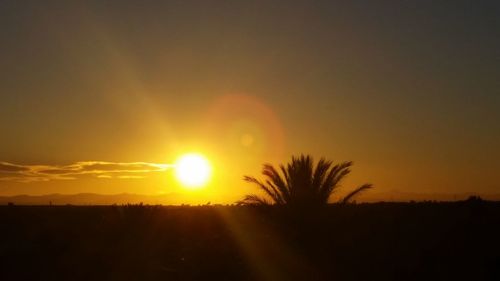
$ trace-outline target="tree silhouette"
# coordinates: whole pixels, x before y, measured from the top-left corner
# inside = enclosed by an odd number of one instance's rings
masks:
[[[262,173],[266,178],[264,182],[250,176],[245,176],[244,180],[248,182],[256,184],[267,196],[260,196],[253,194],[247,195],[237,203],[241,205],[271,205],[310,206],[317,206],[327,204],[331,195],[338,187],[343,178],[350,173],[350,167],[354,164],[350,161],[341,163],[334,165],[332,161],[321,158],[315,167],[314,162],[312,157],[308,155],[302,155],[298,157],[293,156],[291,162],[285,165],[279,165],[279,171],[274,166],[264,163]],[[344,205],[361,192],[374,187],[370,184],[364,184],[351,192],[339,201]]]

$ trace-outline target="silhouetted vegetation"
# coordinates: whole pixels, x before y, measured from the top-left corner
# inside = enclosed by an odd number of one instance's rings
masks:
[[[500,280],[500,203],[481,200],[449,203],[392,203],[329,205],[314,216],[297,217],[297,213],[273,206],[229,206],[167,207],[140,205],[89,207],[67,206],[0,206],[0,280],[9,280],[418,280]]]
[[[291,162],[286,165],[280,165],[279,170],[269,164],[264,164],[262,174],[267,178],[264,182],[250,176],[244,176],[245,181],[256,184],[260,190],[264,192],[267,198],[253,194],[248,195],[242,200],[237,203],[241,205],[287,205],[299,207],[308,207],[326,205],[329,201],[331,194],[338,189],[340,183],[350,172],[350,168],[353,162],[344,162],[334,165],[332,161],[321,158],[315,167],[312,156],[302,155],[298,157],[292,157]],[[359,193],[373,187],[371,184],[364,184],[351,192],[339,202],[345,204]]]

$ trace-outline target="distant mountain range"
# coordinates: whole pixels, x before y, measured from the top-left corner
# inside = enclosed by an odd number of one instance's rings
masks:
[[[154,205],[158,204],[165,205],[178,205],[182,202],[191,202],[190,198],[177,193],[172,193],[157,195],[148,195],[132,194],[126,193],[109,195],[90,193],[81,193],[77,194],[63,194],[31,195],[0,196],[0,205],[4,205],[11,203],[22,205],[64,205],[68,204],[77,205],[101,205],[124,204],[137,204],[141,203]],[[357,200],[359,202],[372,202],[387,201],[385,202],[395,201],[400,202],[433,200],[438,201],[455,201],[464,200],[471,196],[480,196],[482,199],[500,201],[500,194],[492,194],[464,193],[457,194],[445,193],[416,193],[393,191],[391,192],[367,192],[361,195]]]
[[[33,195],[0,196],[0,205],[8,204],[9,202],[21,205],[64,205],[68,204],[77,205],[100,205],[123,204],[137,204],[141,203],[148,204],[160,204],[165,205],[172,204],[175,202],[179,202],[179,195],[174,193],[159,195],[143,195],[126,193],[109,195],[104,194],[86,193],[81,193],[77,194],[52,194],[35,196]]]

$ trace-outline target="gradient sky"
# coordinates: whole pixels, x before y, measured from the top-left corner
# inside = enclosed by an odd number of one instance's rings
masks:
[[[372,182],[380,192],[389,191],[455,193],[465,192],[500,193],[500,1],[185,1],[178,1],[0,1],[0,163],[0,195],[95,192],[108,194],[127,192],[146,194],[181,192],[168,166],[182,153],[196,151],[204,154],[213,162],[215,171],[212,182],[203,194],[203,200],[231,202],[253,189],[241,180],[244,174],[258,175],[262,163],[287,161],[292,154],[309,153],[317,158],[324,156],[335,161],[354,160],[355,166],[343,190],[365,182]],[[189,200],[197,201],[202,194],[193,192]]]

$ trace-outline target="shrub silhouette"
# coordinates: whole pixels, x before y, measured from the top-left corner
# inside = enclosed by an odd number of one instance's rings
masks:
[[[293,156],[291,162],[286,165],[279,165],[279,172],[274,166],[264,163],[262,173],[266,178],[264,182],[250,176],[245,176],[243,180],[257,185],[266,195],[265,197],[253,194],[247,195],[241,200],[236,203],[240,205],[277,205],[300,206],[302,207],[326,205],[331,195],[338,187],[343,178],[350,173],[350,167],[354,164],[350,161],[341,163],[334,165],[332,161],[321,158],[315,167],[313,159],[310,155],[302,155],[298,157]],[[346,204],[362,191],[372,188],[372,184],[364,184],[351,192],[342,199],[338,203]]]

